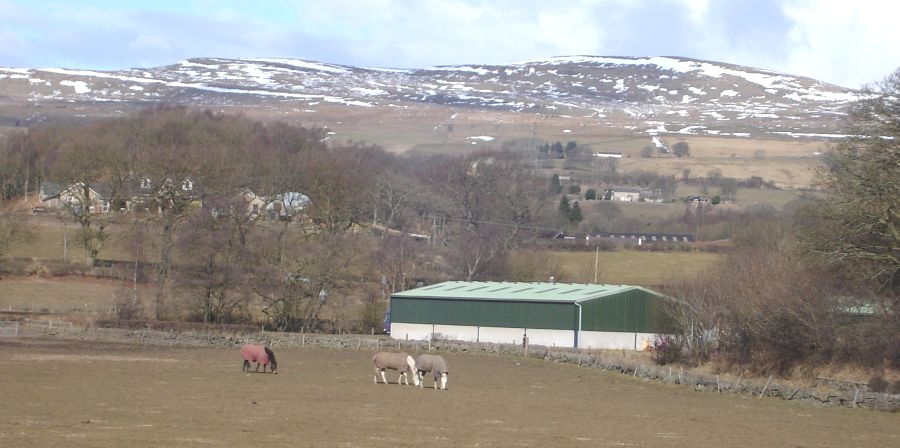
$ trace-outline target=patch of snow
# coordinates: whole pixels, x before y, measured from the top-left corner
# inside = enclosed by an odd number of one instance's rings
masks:
[[[130,85],[129,90],[142,91],[144,90],[144,87],[140,86],[131,86]]]
[[[677,131],[677,133],[682,134],[694,134],[694,130],[706,129],[705,128],[705,126],[697,125],[693,125],[695,126],[689,126],[681,129]]]
[[[738,91],[733,90],[729,89],[728,90],[724,90],[720,93],[720,97],[735,97],[739,95]]]
[[[355,87],[351,89],[364,95],[374,96],[385,95],[389,94],[385,90],[379,89],[375,89],[359,87]]]
[[[569,133],[573,132],[569,129],[565,129],[561,131],[564,133]]]
[[[93,71],[77,70],[72,70],[57,68],[46,68],[38,70],[41,71],[66,75],[95,77],[104,78],[116,79],[124,81],[128,81],[142,83],[165,83],[164,81],[156,79],[125,76]]]
[[[201,90],[222,93],[233,93],[292,98],[303,99],[319,99],[324,102],[344,104],[353,106],[368,107],[374,107],[372,103],[322,95],[300,94],[260,90],[238,89],[214,87],[203,84],[193,83],[172,82],[165,85],[173,87],[191,88]],[[314,103],[310,101],[310,105],[318,104],[318,102]]]
[[[808,133],[786,132],[779,131],[775,132],[772,132],[773,134],[784,135],[796,138],[806,138],[813,137],[818,138],[841,139],[850,137],[850,135],[842,134],[832,134],[812,133]],[[815,155],[819,155],[821,153],[814,152]]]
[[[706,95],[707,93],[701,89],[696,87],[688,86],[690,87],[687,87],[690,92],[696,95]]]
[[[75,93],[80,94],[87,93],[91,92],[91,88],[87,87],[87,83],[83,81],[75,81],[63,80],[58,84],[65,86],[74,87]]]
[[[26,75],[30,73],[30,70],[25,68],[2,67],[1,68],[0,66],[0,71],[8,72],[11,73],[26,74]]]
[[[489,136],[485,136],[481,135],[483,136],[471,136],[467,137],[467,139],[474,140],[478,140],[488,142],[495,140],[495,137]]]
[[[243,61],[272,63],[286,65],[293,67],[310,70],[315,70],[336,73],[350,73],[350,70],[335,66],[295,59],[279,58],[250,58],[246,59],[240,59]]]
[[[482,67],[462,66],[436,66],[423,69],[429,71],[440,71],[463,72],[468,72],[475,73],[479,75],[487,75],[492,72]]]

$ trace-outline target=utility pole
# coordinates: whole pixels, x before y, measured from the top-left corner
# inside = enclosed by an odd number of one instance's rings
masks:
[[[594,271],[594,275],[593,284],[597,284],[598,280],[598,276],[599,254],[599,244],[596,248],[595,255]]]

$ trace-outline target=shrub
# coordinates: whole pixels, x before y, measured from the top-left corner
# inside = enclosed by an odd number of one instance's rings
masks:
[[[682,357],[682,344],[674,338],[667,336],[654,340],[653,354],[652,358],[659,366],[681,361]]]
[[[876,375],[869,379],[868,384],[870,391],[875,392],[886,392],[889,388],[890,384],[882,377],[880,375]]]
[[[34,275],[40,277],[44,277],[49,274],[49,270],[44,262],[37,259],[33,259],[31,263],[27,266],[26,271],[26,275]]]

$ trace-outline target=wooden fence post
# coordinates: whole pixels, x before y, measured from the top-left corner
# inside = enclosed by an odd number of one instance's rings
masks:
[[[758,397],[760,399],[761,399],[769,386],[772,379],[773,375],[770,375],[762,391]]]

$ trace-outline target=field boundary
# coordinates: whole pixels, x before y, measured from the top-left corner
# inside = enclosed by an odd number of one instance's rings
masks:
[[[392,339],[386,336],[347,334],[341,335],[324,334],[195,330],[176,331],[172,330],[102,328],[88,324],[82,328],[57,322],[56,326],[49,325],[34,325],[27,336],[50,336],[58,339],[91,340],[118,343],[131,343],[162,346],[201,347],[238,347],[247,343],[264,344],[274,348],[388,351],[441,352],[467,354],[474,356],[526,357],[525,349],[519,344],[481,343],[444,340],[410,340]],[[698,392],[726,393],[757,398],[770,397],[816,406],[861,408],[892,412],[900,412],[900,395],[869,391],[867,384],[855,383],[853,387],[797,387],[773,381],[772,376],[762,385],[759,378],[729,381],[717,375],[712,376],[699,374],[681,366],[665,366],[651,365],[628,359],[624,351],[584,350],[529,345],[527,357],[557,363],[572,364],[584,368],[594,368],[629,376],[642,381],[651,381],[691,388]]]
[[[0,337],[17,337],[19,334],[19,321],[0,321]]]

